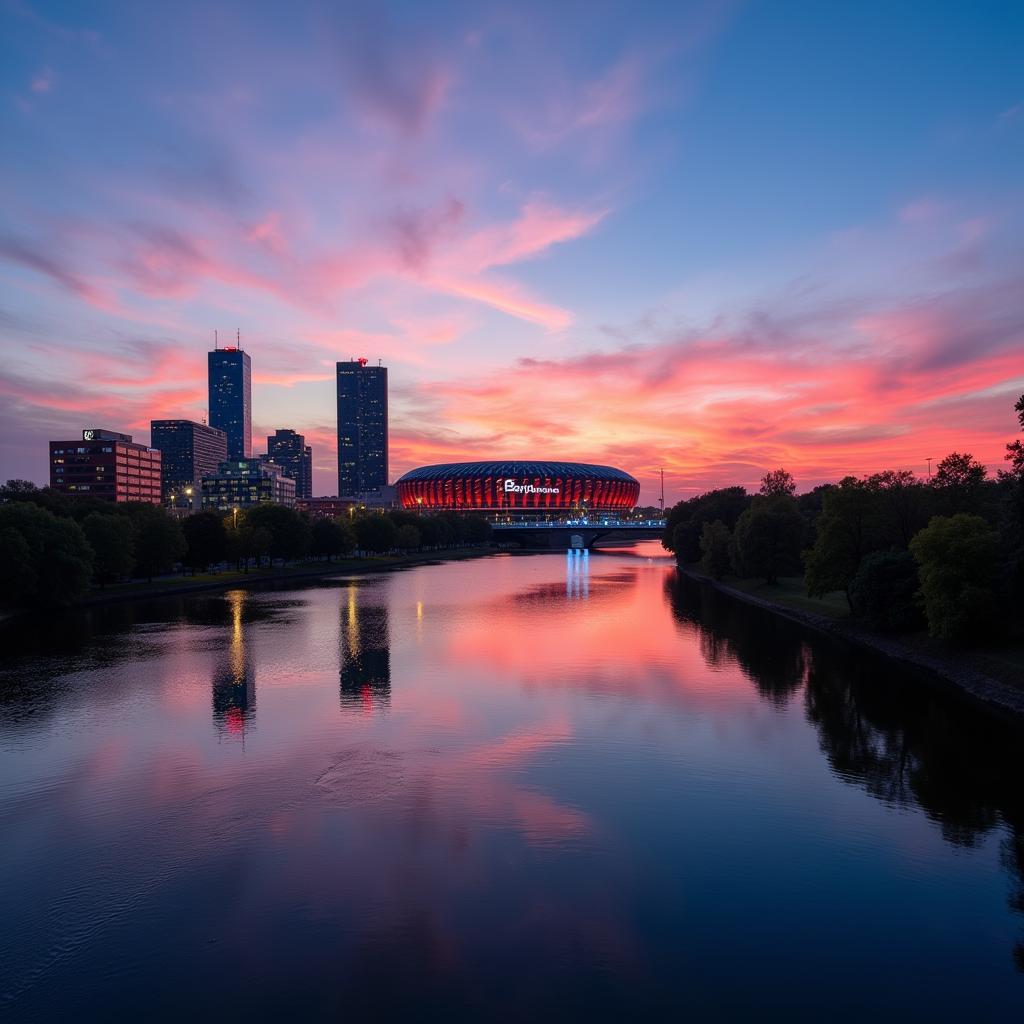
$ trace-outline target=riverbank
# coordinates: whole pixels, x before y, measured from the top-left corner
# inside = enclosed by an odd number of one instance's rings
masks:
[[[766,595],[713,579],[688,566],[677,570],[690,579],[736,599],[761,608],[817,631],[872,650],[888,658],[926,672],[975,701],[1005,713],[1024,716],[1024,670],[1017,668],[1007,659],[991,670],[986,670],[986,660],[991,664],[993,657],[984,653],[928,649],[932,645],[875,633],[848,618],[835,603],[821,602],[812,610],[810,600],[796,595]]]
[[[71,606],[69,610],[125,601],[140,600],[243,587],[260,587],[333,575],[363,574],[436,563],[482,557],[497,553],[499,549],[489,546],[414,553],[403,555],[337,559],[331,562],[318,562],[252,570],[247,573],[238,571],[158,579],[151,583],[144,581],[115,585],[97,591]],[[6,612],[0,619],[0,626],[36,611],[31,609]]]

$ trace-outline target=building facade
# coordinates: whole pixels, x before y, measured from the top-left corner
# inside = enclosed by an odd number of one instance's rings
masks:
[[[210,425],[225,432],[227,440],[227,458],[236,460],[252,458],[251,411],[251,363],[249,355],[238,347],[217,348],[208,354],[208,373],[209,415]]]
[[[205,477],[202,481],[202,492],[201,503],[203,510],[228,512],[234,509],[243,509],[265,503],[278,504],[290,507],[295,506],[295,481],[285,475],[280,467],[269,461],[254,459],[233,460],[229,459],[219,464],[215,473]]]
[[[366,359],[337,362],[338,496],[347,497],[380,490],[388,484],[388,396],[387,367],[368,367]]]
[[[309,497],[303,499],[297,498],[295,507],[298,511],[307,513],[311,519],[330,518],[336,518],[349,515],[358,505],[357,499],[353,498],[323,497]]]
[[[220,463],[227,459],[227,439],[224,431],[201,423],[183,419],[151,420],[151,446],[162,453],[162,497],[164,503],[183,508],[199,508],[203,477],[214,474]],[[193,495],[185,494],[190,489]]]
[[[131,435],[102,429],[83,429],[81,440],[49,442],[50,468],[50,486],[61,493],[73,496],[91,497],[114,502],[139,502],[161,504],[161,452],[143,445],[134,443]]]
[[[397,480],[398,499],[404,509],[478,510],[501,513],[551,514],[630,511],[638,502],[640,486],[636,479],[620,469],[600,465],[558,462],[512,461],[436,464],[412,470]]]
[[[305,437],[290,429],[277,429],[274,435],[267,436],[267,457],[281,468],[296,482],[296,498],[312,498],[312,448],[305,444]]]

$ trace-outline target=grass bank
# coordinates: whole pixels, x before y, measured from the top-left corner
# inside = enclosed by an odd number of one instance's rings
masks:
[[[851,617],[844,595],[839,591],[820,598],[810,598],[804,593],[802,580],[798,578],[783,579],[772,585],[753,580],[715,581],[690,566],[678,571],[702,584],[816,630],[873,650],[889,658],[927,672],[975,700],[1004,712],[1024,716],[1024,647],[1009,645],[972,650],[952,650],[922,633],[889,636],[874,632]]]

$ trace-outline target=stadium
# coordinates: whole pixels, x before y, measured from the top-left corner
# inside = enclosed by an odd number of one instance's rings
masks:
[[[403,508],[430,510],[476,510],[499,513],[517,511],[538,513],[574,510],[622,512],[634,508],[639,497],[640,485],[635,478],[621,470],[605,466],[564,462],[488,461],[434,465],[411,470],[397,481],[397,496]]]

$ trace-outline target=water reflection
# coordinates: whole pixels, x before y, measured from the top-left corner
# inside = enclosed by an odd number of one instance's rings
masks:
[[[784,706],[806,681],[809,661],[807,638],[788,621],[755,609],[709,588],[700,586],[673,572],[666,576],[665,592],[677,622],[690,632],[696,632],[702,656],[709,665],[721,670],[735,664],[753,684],[761,695],[774,704]]]
[[[581,598],[585,599],[589,597],[590,575],[590,554],[588,550],[569,549],[566,558],[566,598]]]
[[[888,1017],[998,1018],[1024,991],[1009,954],[1020,931],[1006,904],[1022,909],[1022,731],[978,713],[901,671],[679,579],[666,562],[626,552],[556,553],[431,566],[274,592],[229,592],[65,617],[54,623],[64,649],[40,646],[0,665],[0,1016],[9,1002],[30,1019],[63,1019],[101,990],[114,1019],[156,1004],[169,1019],[202,1005],[207,1015],[419,1020],[432,1015],[488,1019],[558,1011],[573,1019],[756,1019],[768,991],[779,1019],[862,1019],[882,983]],[[221,741],[237,724],[246,746]]]
[[[246,729],[254,720],[256,711],[256,671],[251,645],[247,643],[244,615],[248,594],[241,589],[226,593],[225,600],[229,615],[229,639],[226,647],[215,661],[212,682],[212,698],[213,720],[219,732],[244,737]]]
[[[1011,879],[1010,907],[1024,914],[1024,753],[1019,726],[938,691],[936,683],[847,644],[808,638],[798,626],[673,574],[666,579],[666,592],[678,622],[699,632],[702,652],[712,665],[734,660],[768,700],[785,703],[803,686],[805,716],[817,730],[820,746],[836,776],[892,807],[921,807],[949,844],[967,848],[976,847],[997,828],[1008,828],[1002,843],[1002,862]],[[1024,971],[1024,938],[1012,950],[1017,969]]]
[[[351,582],[344,591],[340,607],[339,644],[340,704],[343,711],[366,713],[389,708],[391,701],[391,662],[389,628],[389,604],[379,596],[379,589]],[[418,610],[418,620],[422,621],[422,606]]]

